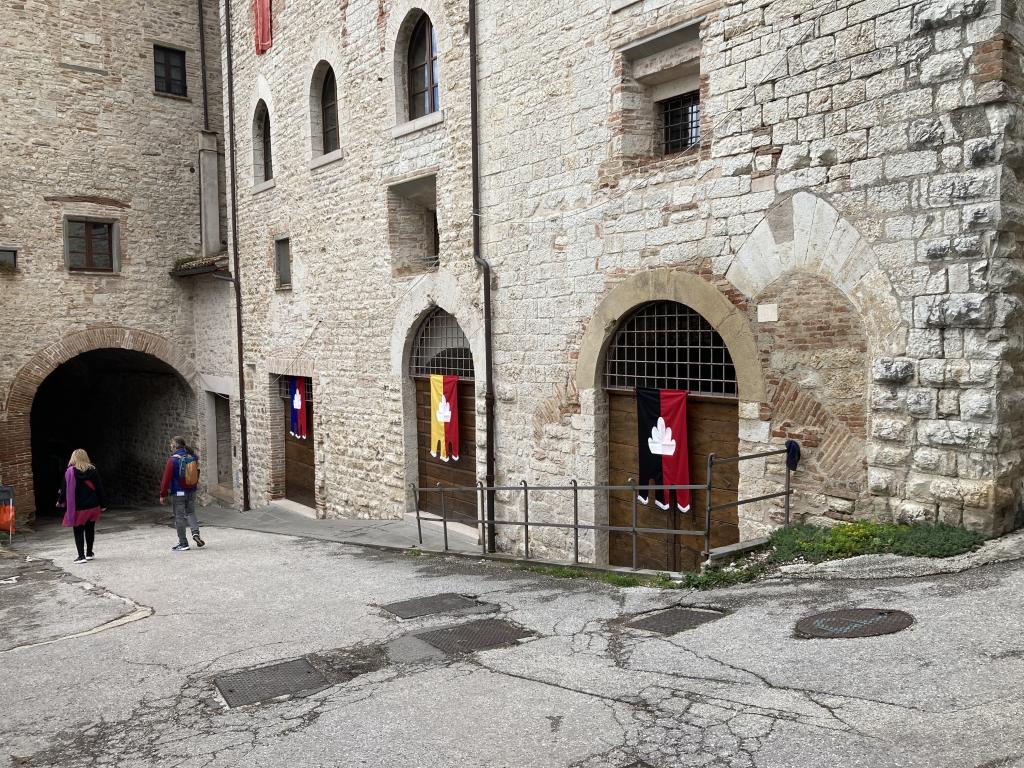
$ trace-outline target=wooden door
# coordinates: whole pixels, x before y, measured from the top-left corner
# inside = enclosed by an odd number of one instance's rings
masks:
[[[687,420],[690,484],[705,484],[707,455],[712,452],[721,457],[735,456],[738,451],[738,406],[735,400],[690,395],[687,399]],[[624,485],[638,480],[639,464],[636,401],[633,393],[609,390],[609,485]],[[697,570],[702,560],[703,538],[655,534],[637,536],[638,567],[678,571]],[[682,514],[673,506],[668,510],[662,510],[652,503],[648,505],[637,503],[637,526],[681,530],[703,530],[706,493],[694,490],[691,494],[691,511]],[[738,464],[715,466],[712,504],[736,501],[738,488]],[[733,507],[713,514],[711,547],[738,542],[738,511]],[[632,526],[632,493],[624,491],[611,493],[609,500],[609,525]],[[609,535],[609,562],[613,565],[632,566],[632,534],[614,532]]]
[[[460,380],[458,384],[458,408],[460,453],[458,461],[450,460],[446,462],[430,455],[431,412],[430,378],[416,377],[416,397],[418,485],[422,487],[434,487],[439,483],[444,487],[476,486],[475,403],[475,385],[473,380]],[[469,491],[445,493],[446,514],[449,519],[476,525],[477,517],[477,493]],[[420,493],[419,510],[441,515],[441,494],[437,492]]]
[[[285,494],[286,498],[310,507],[315,507],[315,476],[313,414],[313,401],[307,400],[306,406],[306,421],[307,437],[302,440],[291,435],[288,429],[290,422],[290,400],[284,400],[286,433],[285,438]],[[307,386],[307,393],[311,389]]]

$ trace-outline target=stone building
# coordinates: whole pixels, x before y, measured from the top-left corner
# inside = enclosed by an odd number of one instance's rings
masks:
[[[687,391],[689,477],[703,483],[707,455],[750,454],[798,440],[804,456],[794,480],[793,517],[815,521],[867,518],[949,522],[996,535],[1021,525],[1021,351],[1019,219],[1020,11],[994,0],[800,0],[696,2],[609,0],[508,5],[482,0],[231,1],[221,7],[222,52],[235,96],[224,111],[237,171],[233,215],[237,216],[250,491],[253,506],[288,497],[319,516],[393,517],[415,507],[438,511],[438,495],[409,487],[468,486],[492,477],[499,486],[641,484],[635,387]],[[192,299],[211,319],[193,334],[198,371],[228,376],[232,328],[220,286],[196,280]],[[785,478],[781,456],[725,466],[713,481],[715,505],[779,491]],[[457,376],[458,460],[437,457],[430,375]],[[783,520],[774,500],[716,512],[713,544],[761,535]],[[585,490],[578,501],[582,519],[629,526],[633,492]],[[693,567],[699,545],[655,536],[643,540],[641,560],[650,567]],[[641,504],[641,525],[699,529],[704,499],[696,493],[689,512]],[[531,520],[567,520],[573,505],[565,491],[531,494]],[[585,556],[626,563],[627,537],[585,537]],[[471,521],[479,512],[475,493],[449,493],[446,512]],[[493,499],[498,520],[521,517],[521,495],[501,490]],[[566,551],[568,534],[549,530],[532,535],[534,548]],[[305,398],[302,428],[288,420],[296,390]],[[521,532],[503,527],[499,545],[520,547]],[[488,346],[493,349],[493,392],[487,388]],[[151,305],[148,330],[164,326]]]
[[[234,332],[230,285],[209,277],[175,278],[168,273],[187,260],[216,270],[224,236],[222,194],[223,161],[218,9],[212,1],[56,0],[0,3],[0,24],[6,32],[0,58],[0,310],[0,484],[14,486],[19,522],[54,513],[54,494],[72,448],[85,447],[101,469],[112,503],[155,502],[170,435],[185,434],[208,459],[206,482],[232,487],[229,398],[234,395]],[[201,186],[207,209],[201,222]],[[218,418],[223,447],[216,449]]]
[[[942,520],[997,535],[1020,524],[1020,341],[1016,182],[1019,67],[1015,10],[986,0],[789,0],[706,3],[610,0],[512,6],[482,0],[477,4],[481,254],[492,267],[497,484],[624,484],[637,479],[635,386],[689,389],[691,477],[702,482],[704,456],[756,452],[795,438],[803,445],[803,465],[793,477],[798,518]],[[306,497],[319,515],[393,516],[416,504],[408,485],[473,485],[486,474],[485,327],[481,272],[473,258],[470,24],[468,3],[424,0],[271,3],[272,45],[257,55],[249,3],[233,2],[240,237],[254,502],[288,494],[286,475],[308,471]],[[459,375],[462,457],[446,466],[429,456],[429,373]],[[716,498],[727,500],[779,490],[782,459],[745,462],[716,481]],[[718,541],[760,535],[780,522],[780,504],[766,501],[716,519]],[[295,456],[285,421],[292,377],[310,388],[312,436]],[[629,495],[594,493],[583,500],[584,516],[623,521]],[[694,552],[649,541],[646,561],[684,563]],[[552,493],[533,502],[530,516],[568,515],[569,501]],[[496,499],[498,519],[520,515],[518,495],[502,491]],[[686,527],[686,520],[645,507],[644,520]],[[452,494],[453,514],[474,515],[475,501]],[[623,543],[613,536],[596,554],[621,560]],[[538,534],[534,546],[565,546],[562,534]]]

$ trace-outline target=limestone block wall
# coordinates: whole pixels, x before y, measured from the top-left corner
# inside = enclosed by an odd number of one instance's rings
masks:
[[[531,33],[531,44],[504,50],[499,42],[516,37],[517,14],[485,2],[481,14],[490,20],[483,51],[486,256],[495,262],[498,281],[499,445],[502,477],[557,482],[571,476],[600,481],[604,474],[602,396],[572,383],[594,378],[576,353],[610,292],[648,270],[666,267],[702,276],[747,315],[748,330],[759,343],[758,372],[766,384],[764,400],[741,400],[741,451],[780,445],[787,434],[804,435],[805,471],[795,509],[798,515],[943,520],[996,534],[1011,526],[1020,501],[1003,490],[1020,475],[1008,420],[1018,412],[995,405],[1016,400],[1003,337],[1017,338],[1016,303],[991,276],[1017,254],[997,246],[1002,234],[1000,149],[1015,113],[992,57],[1003,20],[995,4],[869,2],[670,4],[584,4],[573,9],[572,22]],[[692,20],[701,24],[702,141],[691,152],[668,157],[642,153],[628,138],[644,91],[625,52],[631,45]],[[741,492],[751,495],[780,489],[779,463],[744,464]],[[741,515],[744,535],[757,535],[781,520],[779,505],[767,504]],[[811,369],[796,363],[810,329],[848,340],[849,347],[818,343]],[[840,468],[844,488],[828,488],[821,467]],[[524,71],[545,73],[531,89],[508,74]],[[778,322],[759,322],[757,307],[777,303]],[[519,147],[531,147],[528,175],[513,156]],[[564,70],[543,63],[556,51],[573,66]]]
[[[167,276],[176,259],[199,254],[198,136],[203,124],[197,8],[193,0],[91,2],[87,0],[1,4],[0,23],[4,29],[4,83],[0,88],[0,138],[4,185],[0,191],[0,247],[17,249],[17,272],[0,275],[0,312],[8,319],[0,336],[0,480],[17,485],[19,512],[32,513],[30,445],[26,426],[34,389],[45,374],[69,355],[109,342],[147,350],[157,337],[182,374],[190,373],[194,347],[190,289]],[[115,274],[69,273],[64,267],[63,219],[69,216],[97,217],[119,223],[120,270]],[[153,44],[162,44],[185,50],[188,98],[170,98],[154,94]],[[217,8],[209,1],[205,9],[211,124],[221,125]]]
[[[607,401],[599,385],[603,347],[622,317],[644,301],[671,298],[699,309],[729,344],[740,377],[740,451],[753,452],[800,435],[806,456],[793,507],[797,518],[942,520],[997,534],[1015,524],[1022,466],[1012,438],[1021,421],[1018,302],[1015,83],[1019,54],[1004,32],[1010,18],[992,1],[827,0],[704,3],[584,2],[519,6],[479,2],[483,255],[493,264],[498,483],[602,482],[607,476]],[[464,2],[421,2],[438,30],[442,117],[406,126],[398,62],[412,3],[274,4],[274,45],[263,57],[254,54],[248,3],[235,0],[236,151],[241,171],[239,213],[254,502],[270,499],[278,412],[276,375],[309,375],[315,383],[318,513],[389,517],[407,507],[404,484],[416,479],[406,355],[417,322],[435,302],[457,316],[483,371],[479,280],[471,258],[468,99]],[[437,271],[396,274],[388,231],[388,187],[436,174],[440,260]],[[651,137],[653,104],[666,77],[701,92],[701,141],[685,152],[664,157]],[[333,66],[338,80],[341,150],[336,157],[317,159],[308,93],[321,61]],[[274,183],[257,184],[252,121],[260,99],[269,107],[274,151]],[[779,461],[743,464],[740,493],[752,495],[780,489]],[[291,291],[274,289],[273,241],[287,233],[293,254]],[[781,521],[778,503],[743,508],[742,535],[759,535]],[[499,498],[499,515],[517,517],[520,503],[512,496]],[[601,519],[601,499],[589,498],[584,515]],[[565,516],[568,506],[553,501],[538,513]]]
[[[277,389],[279,376],[309,376],[313,381],[317,514],[395,517],[407,509],[407,483],[415,480],[415,434],[404,427],[413,408],[404,359],[393,366],[392,346],[403,348],[431,304],[440,302],[466,325],[479,319],[479,284],[470,249],[469,103],[464,2],[380,3],[363,0],[332,5],[306,0],[273,4],[273,45],[265,55],[255,55],[250,2],[232,1],[236,121],[235,149],[239,171],[239,246],[241,253],[252,499],[255,506],[282,494],[283,408]],[[388,188],[435,174],[440,264],[433,270],[397,270],[388,232]],[[421,11],[429,14],[436,30],[439,52],[441,112],[410,126],[405,116],[396,45]],[[339,152],[319,156],[312,132],[321,120],[311,106],[311,83],[323,72],[321,61],[332,66],[338,84]],[[268,106],[271,123],[274,181],[260,185],[254,172],[253,118],[260,99]],[[274,286],[274,239],[288,235],[292,254],[292,287],[284,291]],[[476,370],[483,371],[483,358],[474,358]],[[396,331],[396,316],[406,320]]]

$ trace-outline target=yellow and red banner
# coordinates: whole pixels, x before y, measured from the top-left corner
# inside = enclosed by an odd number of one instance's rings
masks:
[[[430,380],[431,404],[431,422],[430,455],[446,462],[450,459],[456,462],[459,458],[459,431],[457,390],[458,376],[431,375]]]

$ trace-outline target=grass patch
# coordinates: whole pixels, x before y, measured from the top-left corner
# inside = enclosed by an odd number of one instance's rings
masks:
[[[972,551],[982,544],[984,537],[974,532],[946,524],[928,525],[907,525],[861,521],[828,528],[821,528],[809,525],[796,525],[774,531],[769,538],[773,551],[772,560],[778,564],[801,559],[814,563],[869,554],[894,554],[919,557],[949,557]]]

